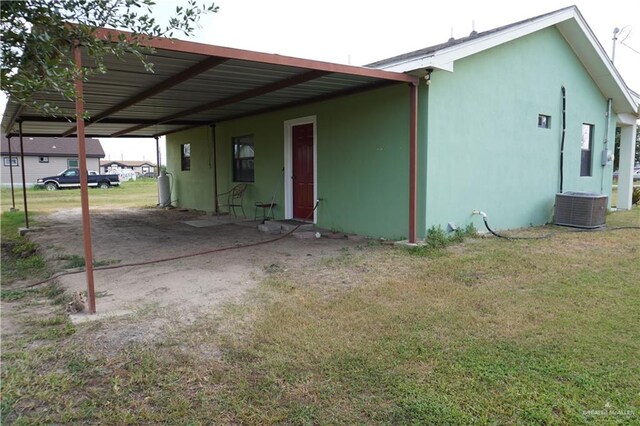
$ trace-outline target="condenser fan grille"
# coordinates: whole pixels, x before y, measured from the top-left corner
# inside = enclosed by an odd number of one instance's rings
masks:
[[[574,192],[556,193],[554,224],[558,225],[585,228],[596,228],[605,226],[608,197],[604,195],[590,193]]]

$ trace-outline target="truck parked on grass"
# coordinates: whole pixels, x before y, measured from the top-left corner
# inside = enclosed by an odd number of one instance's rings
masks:
[[[77,168],[69,168],[56,175],[37,179],[36,187],[42,187],[48,190],[54,190],[66,188],[80,188],[80,170]],[[119,176],[116,174],[111,174],[101,175],[94,171],[88,171],[88,186],[105,189],[114,186],[119,186],[120,184]]]

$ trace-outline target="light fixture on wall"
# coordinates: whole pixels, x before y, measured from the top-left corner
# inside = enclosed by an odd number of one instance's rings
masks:
[[[427,85],[430,85],[431,81],[431,74],[433,71],[433,69],[432,68],[428,68],[427,70],[426,68],[426,73],[424,77],[425,80]]]

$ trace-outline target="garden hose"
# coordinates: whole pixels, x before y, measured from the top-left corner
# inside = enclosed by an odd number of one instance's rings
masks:
[[[208,254],[257,246],[268,244],[284,239],[298,230],[301,226],[305,225],[304,221],[310,218],[317,208],[321,200],[317,200],[311,212],[302,220],[303,222],[299,224],[284,234],[268,240],[211,249],[199,252],[175,256],[147,261],[96,267],[92,270],[97,271],[110,270],[128,267],[141,266],[200,256]],[[20,287],[22,289],[30,288],[38,286],[64,276],[82,273],[86,271],[84,268],[79,269],[64,271],[43,280]]]

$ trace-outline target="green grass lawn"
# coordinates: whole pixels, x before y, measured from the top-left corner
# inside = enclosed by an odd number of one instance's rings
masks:
[[[153,179],[141,179],[134,181],[122,182],[120,187],[114,187],[106,189],[89,188],[90,207],[112,207],[116,208],[125,207],[149,207],[157,205],[157,181]],[[61,209],[80,207],[80,189],[68,189],[53,191],[48,191],[41,189],[27,189],[28,210],[35,212],[49,212]],[[11,190],[4,187],[0,191],[0,202],[3,212],[12,206]],[[15,189],[15,198],[16,208],[23,211],[23,194],[22,189]]]
[[[2,253],[0,275],[4,287],[16,280],[42,278],[48,277],[52,273],[38,252],[37,247],[26,238],[18,236],[18,227],[24,227],[23,189],[16,190],[14,194],[17,211],[8,211],[12,204],[11,189],[3,187],[0,191],[0,208],[3,214],[0,223],[2,239]],[[157,204],[157,184],[155,179],[141,179],[136,181],[123,182],[120,187],[105,189],[89,188],[89,196],[90,208],[152,207]],[[74,189],[51,191],[40,189],[27,189],[27,198],[30,226],[37,226],[37,215],[43,213],[49,213],[61,209],[80,208],[80,189]]]
[[[192,325],[180,327],[161,341],[148,346],[129,346],[108,354],[87,348],[87,338],[98,325],[75,329],[58,313],[32,320],[27,333],[16,340],[3,341],[2,414],[14,424],[72,423],[129,424],[485,424],[640,424],[640,231],[631,229],[606,232],[570,232],[560,227],[556,236],[545,240],[509,241],[492,238],[471,239],[444,249],[418,252],[368,243],[306,268],[275,271],[264,281],[252,302],[228,305],[222,313],[201,318]],[[640,210],[610,214],[606,221],[613,226],[640,226]],[[29,306],[37,295],[29,294],[21,302]]]

